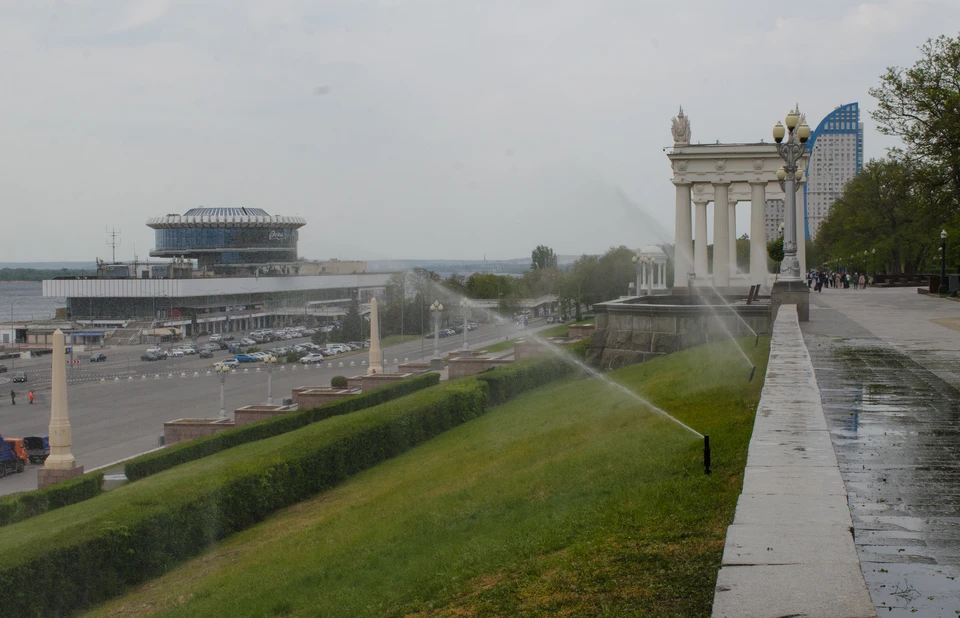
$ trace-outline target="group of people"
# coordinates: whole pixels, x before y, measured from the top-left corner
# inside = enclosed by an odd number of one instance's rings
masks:
[[[17,394],[15,390],[11,389],[10,393],[11,403],[12,405],[16,405],[16,398]],[[28,398],[29,404],[33,404],[35,399],[34,391],[31,389],[28,393]]]
[[[807,276],[808,286],[813,288],[816,292],[821,292],[824,287],[842,289],[865,289],[870,281],[866,273],[851,273],[820,270],[821,271],[810,271]]]

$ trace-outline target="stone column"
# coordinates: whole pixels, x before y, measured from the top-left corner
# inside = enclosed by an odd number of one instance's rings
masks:
[[[369,361],[368,374],[383,374],[382,358],[382,354],[380,346],[380,339],[378,321],[378,312],[377,297],[371,298],[370,317],[370,338],[371,344],[369,350]]]
[[[730,251],[729,256],[729,270],[731,278],[736,276],[737,272],[737,259],[736,240],[737,236],[736,223],[736,208],[737,200],[733,200],[729,201],[728,218],[729,233],[728,235]]]
[[[730,183],[719,182],[713,183],[714,193],[714,222],[713,285],[717,288],[724,288],[729,286],[729,216],[728,192]]]
[[[766,182],[750,183],[751,191],[751,216],[750,239],[750,281],[752,285],[760,284],[765,286],[767,282],[767,262],[765,222],[766,218],[766,199],[765,194]]]
[[[50,453],[44,463],[44,467],[38,471],[38,487],[41,488],[83,475],[83,466],[77,466],[71,451],[72,443],[72,431],[68,416],[66,381],[65,335],[58,328],[53,335],[53,348],[51,374],[51,420],[48,428],[49,436]]]
[[[675,237],[675,273],[679,276],[686,277],[686,273],[693,271],[693,251],[691,217],[691,184],[676,184],[676,214]]]
[[[707,278],[709,275],[708,269],[707,238],[707,201],[699,201],[695,202],[696,216],[696,242],[695,249],[694,268],[697,278]]]

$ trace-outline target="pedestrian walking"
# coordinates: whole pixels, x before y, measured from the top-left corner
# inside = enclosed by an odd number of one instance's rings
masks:
[[[15,400],[16,394],[14,390],[12,388],[10,392],[11,401],[12,405],[15,405],[16,401]]]
[[[28,394],[28,400],[31,405],[34,403],[34,393],[31,389]]]
[[[859,286],[861,290],[865,290],[866,281],[865,277],[863,273],[862,272],[859,278]]]

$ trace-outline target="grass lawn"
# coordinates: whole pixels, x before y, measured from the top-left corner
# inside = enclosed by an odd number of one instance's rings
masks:
[[[396,458],[359,474],[329,492],[290,508],[218,545],[214,550],[91,612],[93,616],[519,616],[709,616],[727,525],[732,521],[769,348],[768,338],[755,351],[752,339],[740,341],[758,368],[754,382],[732,343],[713,344],[607,374],[711,438],[714,475],[703,475],[701,439],[597,379],[573,379],[529,393]]]
[[[492,345],[483,347],[482,350],[488,353],[493,353],[500,352],[511,349],[515,346],[516,339],[510,339]]]
[[[383,338],[381,341],[381,348],[387,347],[404,343],[421,339],[420,335],[391,335]]]

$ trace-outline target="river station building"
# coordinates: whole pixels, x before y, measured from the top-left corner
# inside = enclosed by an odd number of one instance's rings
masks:
[[[57,278],[43,282],[43,296],[66,299],[65,317],[76,322],[128,328],[136,326],[155,331],[174,327],[184,334],[232,332],[296,322],[318,322],[342,314],[353,298],[364,301],[384,287],[391,273],[366,273],[366,262],[315,262],[298,258],[299,229],[307,224],[304,218],[272,215],[259,208],[194,208],[183,214],[151,218],[146,224],[155,231],[155,246],[149,256],[169,261],[117,263],[98,262],[97,276]]]

